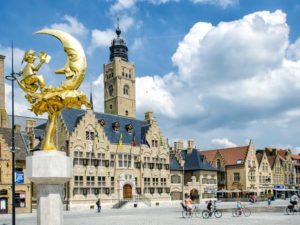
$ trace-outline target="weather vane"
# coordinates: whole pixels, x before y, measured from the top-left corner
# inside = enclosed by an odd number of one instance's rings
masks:
[[[84,79],[87,64],[85,54],[81,45],[73,36],[63,31],[51,29],[42,29],[34,34],[46,34],[51,35],[58,39],[62,44],[67,55],[67,61],[63,67],[55,71],[56,74],[65,74],[66,80],[63,81],[59,87],[46,86],[46,85],[43,75],[36,74],[44,63],[49,63],[51,57],[44,52],[40,52],[38,57],[40,62],[36,67],[34,64],[36,57],[35,53],[32,49],[26,51],[22,61],[27,63],[21,72],[22,76],[22,80],[17,80],[19,85],[26,94],[25,97],[31,105],[29,109],[37,115],[41,115],[48,112],[48,122],[43,142],[42,143],[42,150],[57,150],[54,139],[57,125],[57,120],[60,113],[66,108],[79,108],[83,105],[90,109],[90,104],[84,92],[77,90],[80,86]]]

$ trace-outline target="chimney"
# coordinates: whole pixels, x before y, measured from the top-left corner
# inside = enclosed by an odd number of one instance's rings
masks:
[[[154,116],[153,112],[146,112],[145,115],[145,120],[149,123],[147,124],[152,124],[155,119],[154,120]]]
[[[189,141],[188,139],[188,148],[187,146],[188,150],[191,150],[195,148],[195,145],[194,140],[190,139]]]
[[[30,132],[35,128],[36,124],[36,120],[32,119],[27,119],[26,122],[26,128],[25,129],[28,134]]]
[[[178,140],[177,145],[177,149],[180,151],[182,151],[184,147],[183,146],[183,141],[182,140]]]

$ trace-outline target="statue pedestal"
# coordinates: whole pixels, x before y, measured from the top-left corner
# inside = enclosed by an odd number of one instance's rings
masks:
[[[72,175],[72,163],[70,158],[66,156],[65,152],[57,151],[36,151],[33,155],[26,158],[26,176],[36,185],[37,189],[37,202],[38,206],[37,215],[37,225],[63,225],[63,202],[64,184],[71,179]]]

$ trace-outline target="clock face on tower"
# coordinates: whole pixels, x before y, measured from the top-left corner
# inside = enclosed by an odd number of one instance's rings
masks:
[[[108,90],[110,98],[111,97],[113,97],[114,88],[113,85],[109,85]]]

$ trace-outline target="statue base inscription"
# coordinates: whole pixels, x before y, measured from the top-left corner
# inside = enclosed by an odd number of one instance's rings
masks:
[[[72,175],[72,163],[70,157],[66,156],[65,152],[57,151],[36,151],[33,155],[26,158],[26,165],[27,169],[26,174],[29,179],[36,185],[37,189],[37,202],[38,200],[37,223],[39,225],[63,225],[63,197],[64,184],[71,179]]]

